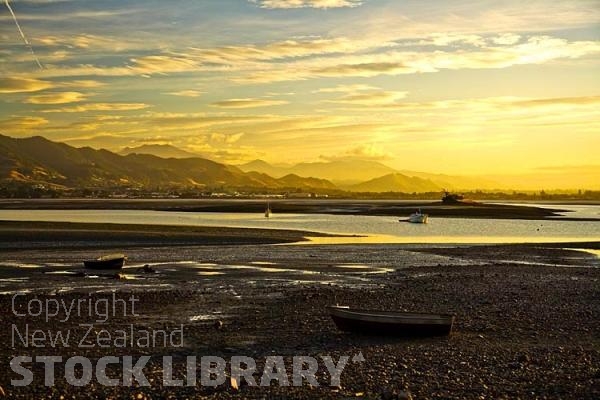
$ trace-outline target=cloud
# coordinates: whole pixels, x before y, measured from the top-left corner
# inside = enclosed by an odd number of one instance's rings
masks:
[[[581,96],[579,97],[573,97],[551,98],[538,99],[516,100],[511,103],[512,106],[521,107],[536,107],[554,105],[573,105],[577,106],[582,105],[600,105],[600,96]]]
[[[354,93],[367,90],[378,90],[379,88],[374,86],[361,84],[355,84],[351,85],[340,85],[333,87],[325,88],[321,88],[317,90],[313,91],[313,93]]]
[[[74,81],[66,82],[61,82],[58,86],[62,87],[71,88],[95,88],[105,86],[105,83],[100,82],[93,80],[72,80]]]
[[[0,93],[13,93],[34,92],[52,88],[56,85],[51,82],[37,79],[21,78],[0,78]]]
[[[328,161],[357,159],[361,160],[380,161],[389,160],[393,158],[390,153],[386,152],[381,145],[370,143],[368,144],[361,144],[346,150],[340,155],[334,156],[321,155],[320,158]]]
[[[318,93],[342,93],[343,95],[337,98],[330,100],[326,100],[326,102],[346,105],[367,107],[376,106],[387,106],[397,104],[398,100],[404,99],[408,95],[408,91],[385,91],[373,86],[357,84],[353,85],[340,85],[330,88],[323,88],[316,91]]]
[[[171,72],[183,72],[197,70],[198,66],[195,62],[188,58],[184,57],[176,57],[165,55],[156,55],[152,56],[148,56],[135,59],[131,59],[134,65],[130,67],[134,72],[141,74],[161,74]]]
[[[47,119],[40,117],[28,116],[23,117],[13,117],[8,119],[0,120],[0,130],[4,130],[14,132],[26,131],[31,129],[38,128],[42,126],[47,125],[49,121]]]
[[[239,99],[232,99],[211,103],[211,106],[223,108],[251,108],[260,107],[275,106],[279,105],[288,104],[288,101],[280,100],[273,100],[253,98],[243,98]]]
[[[233,79],[242,83],[261,83],[310,79],[322,77],[372,77],[382,75],[393,75],[435,72],[443,70],[480,69],[493,69],[506,68],[517,65],[540,64],[563,59],[576,59],[600,53],[600,41],[569,41],[565,39],[548,36],[532,36],[526,40],[513,45],[495,45],[492,40],[485,40],[485,46],[470,48],[457,47],[444,50],[401,50],[393,49],[382,52],[303,60],[281,64],[262,65],[262,69]]]
[[[397,103],[397,101],[406,97],[409,92],[403,91],[372,91],[368,92],[364,92],[346,95],[330,101],[329,102],[349,105],[364,106],[371,106],[392,105]]]
[[[48,47],[65,47],[71,49],[76,49],[80,50],[84,49],[98,51],[102,50],[121,51],[127,49],[135,48],[139,49],[141,44],[136,41],[125,41],[97,35],[84,34],[82,35],[56,36],[45,36],[37,37],[36,41]]]
[[[227,144],[231,144],[235,143],[240,140],[244,133],[230,134],[217,133],[213,133],[210,135],[210,139],[214,142]]]
[[[122,9],[115,11],[84,11],[64,12],[52,14],[48,13],[41,13],[19,14],[19,20],[24,21],[58,21],[56,22],[65,21],[72,21],[82,19],[108,19],[124,15],[134,14],[138,10],[130,9]]]
[[[199,91],[195,90],[180,90],[182,91],[171,92],[167,92],[166,94],[183,97],[197,97],[201,96],[204,92]]]
[[[41,112],[50,113],[72,113],[77,112],[100,111],[128,111],[144,109],[150,107],[149,105],[142,103],[88,103],[90,104],[79,105],[71,107],[67,107],[58,109],[52,109],[44,110]]]
[[[423,43],[430,43],[436,46],[446,46],[460,44],[467,44],[478,47],[481,47],[485,45],[485,41],[483,37],[479,35],[475,34],[461,34],[447,33],[441,34],[437,33],[430,36],[433,36],[428,40],[423,41]]]
[[[78,102],[82,101],[86,99],[86,95],[82,93],[78,92],[59,92],[55,93],[41,95],[31,96],[26,99],[23,103],[36,104],[62,104]]]
[[[262,121],[271,121],[274,117],[267,115],[216,115],[201,113],[162,113],[150,112],[141,116],[142,121],[147,123],[154,127],[160,127],[161,131],[174,131],[195,130],[218,126],[220,127],[225,126],[245,125]]]
[[[228,64],[234,63],[239,64],[249,63],[249,67],[256,66],[250,62],[276,60],[286,58],[298,58],[316,55],[342,53],[351,53],[369,49],[373,49],[393,46],[393,42],[379,41],[375,42],[361,39],[350,39],[345,37],[329,38],[312,38],[295,38],[257,45],[231,46],[212,48],[193,48],[186,56],[197,58],[201,63]]]
[[[511,33],[504,33],[496,37],[492,38],[493,43],[500,45],[511,45],[515,44],[520,41],[521,37],[520,35]]]
[[[313,8],[326,9],[331,8],[354,7],[360,6],[362,4],[362,0],[250,0],[250,2],[259,4],[261,8],[272,9],[283,9],[306,8]]]

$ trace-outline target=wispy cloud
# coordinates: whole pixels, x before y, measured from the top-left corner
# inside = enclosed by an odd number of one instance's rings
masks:
[[[328,38],[316,38],[295,38],[263,44],[209,48],[192,48],[188,55],[204,63],[250,63],[254,61],[262,61],[277,60],[287,58],[298,58],[317,55],[323,55],[341,53],[353,53],[365,50],[374,50],[378,48],[390,47],[394,45],[393,42],[379,41],[375,42],[362,39],[351,39],[346,37]]]
[[[393,158],[391,154],[388,151],[384,150],[384,146],[380,144],[368,143],[364,143],[347,149],[339,155],[332,156],[330,155],[321,155],[320,158],[327,161],[357,159],[361,160],[382,161],[389,160]]]
[[[62,82],[56,86],[59,86],[57,87],[74,88],[96,88],[101,87],[106,85],[106,84],[98,81],[92,80],[74,80],[72,81],[66,82]]]
[[[151,107],[147,104],[141,103],[88,103],[90,104],[76,105],[78,106],[59,108],[61,109],[47,109],[42,112],[49,113],[73,113],[77,112],[100,111],[126,111],[139,110]]]
[[[38,79],[28,78],[4,78],[0,77],[0,93],[13,93],[34,92],[43,90],[55,87],[55,84],[52,82]]]
[[[394,105],[401,99],[403,99],[407,96],[408,92],[404,91],[382,91],[380,90],[376,91],[370,91],[348,94],[327,102],[365,107],[388,105]]]
[[[286,9],[303,8],[307,7],[324,9],[333,8],[352,7],[356,7],[362,4],[363,0],[250,0],[250,2],[259,4],[261,8],[274,9]]]
[[[506,46],[486,42],[485,46],[468,49],[459,48],[442,50],[400,50],[394,49],[383,52],[363,54],[353,54],[334,57],[303,60],[281,64],[263,66],[262,70],[234,79],[247,83],[260,83],[308,79],[322,77],[372,77],[382,75],[394,75],[466,69],[490,69],[505,68],[517,65],[538,64],[564,59],[575,59],[600,53],[600,41],[569,41],[565,39],[547,36],[534,36],[518,44]]]
[[[204,92],[196,90],[180,90],[182,91],[171,92],[167,92],[166,94],[183,97],[197,97],[201,96]]]
[[[361,91],[370,90],[378,90],[379,88],[371,85],[359,84],[354,84],[350,85],[339,85],[334,87],[320,88],[317,90],[313,91],[313,93],[356,93]]]
[[[288,101],[280,100],[274,100],[254,98],[243,98],[239,99],[232,99],[211,103],[211,105],[215,107],[226,108],[249,108],[262,107],[283,105],[289,103]]]
[[[28,97],[24,102],[31,104],[62,104],[79,102],[85,100],[87,96],[85,94],[78,92],[58,92],[56,93],[37,95]]]
[[[214,133],[210,134],[210,139],[215,142],[221,143],[232,144],[237,142],[241,139],[244,134],[245,133],[229,134],[217,133]]]
[[[23,132],[27,132],[31,130],[48,124],[49,121],[45,118],[41,117],[29,116],[25,116],[23,117],[14,117],[2,120],[0,120],[0,130],[4,131],[8,131],[12,134],[15,134]]]

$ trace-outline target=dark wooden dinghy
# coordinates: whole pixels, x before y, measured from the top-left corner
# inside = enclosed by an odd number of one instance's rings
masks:
[[[87,260],[83,262],[85,267],[91,269],[106,269],[113,270],[120,269],[123,267],[126,257],[125,255],[121,254],[113,254],[109,255],[103,256],[93,260]]]
[[[410,312],[352,309],[348,307],[338,306],[330,306],[329,311],[331,316],[336,325],[339,329],[344,331],[375,335],[412,336],[443,336],[451,333],[455,317],[453,315],[441,314],[414,313]]]

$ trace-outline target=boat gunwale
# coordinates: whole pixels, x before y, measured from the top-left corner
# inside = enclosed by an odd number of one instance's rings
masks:
[[[416,312],[394,311],[355,309],[347,307],[333,306],[328,307],[331,314],[341,318],[360,320],[369,320],[369,318],[379,320],[385,320],[390,323],[402,323],[445,324],[453,324],[455,318],[455,314],[440,314]]]

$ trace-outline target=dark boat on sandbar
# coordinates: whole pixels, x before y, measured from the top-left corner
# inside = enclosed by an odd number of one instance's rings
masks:
[[[114,270],[122,268],[127,257],[123,254],[109,254],[111,255],[106,255],[93,260],[87,260],[83,262],[85,267],[91,269],[95,269]]]
[[[328,306],[331,317],[338,328],[343,331],[374,335],[403,336],[409,337],[428,336],[445,336],[451,333],[455,317],[448,314],[435,314],[395,311],[370,310],[354,309],[342,306]]]

